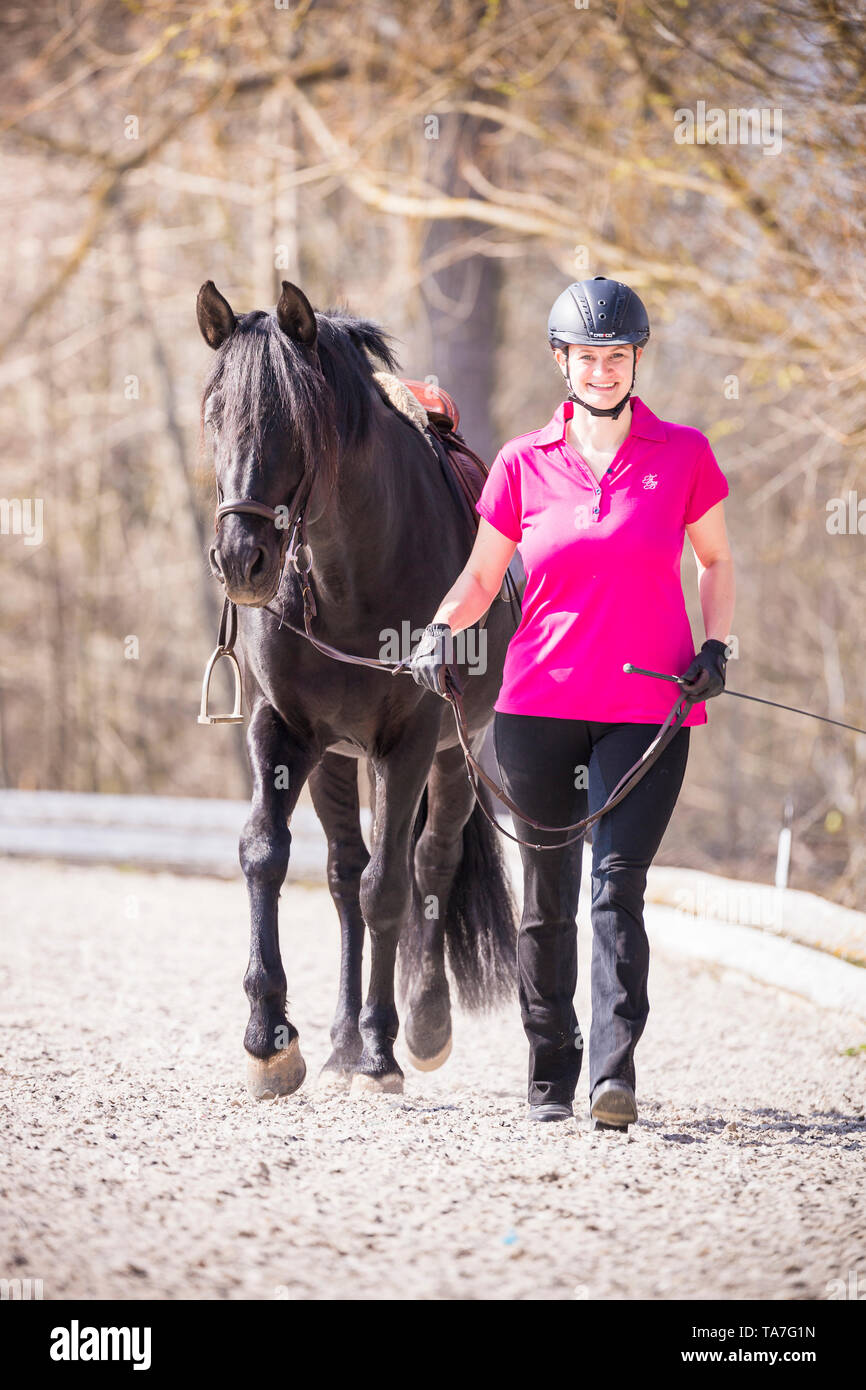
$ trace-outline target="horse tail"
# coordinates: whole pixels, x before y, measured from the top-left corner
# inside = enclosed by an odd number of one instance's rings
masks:
[[[461,1007],[467,1011],[484,1012],[514,998],[516,975],[516,944],[519,915],[499,834],[491,825],[477,799],[462,831],[462,851],[447,903],[443,924],[447,961]],[[423,964],[423,931],[424,907],[414,870],[414,851],[427,819],[428,790],[425,786],[413,828],[411,849],[412,877],[412,917],[401,935],[400,950],[401,992],[407,996],[413,980],[421,976]],[[491,794],[483,783],[478,783],[478,792],[490,814],[494,814]]]

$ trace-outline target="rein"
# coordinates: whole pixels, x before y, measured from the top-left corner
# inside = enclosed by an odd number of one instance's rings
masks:
[[[469,743],[462,696],[446,672],[445,698],[452,704],[459,741],[463,750],[469,782],[486,817],[497,830],[519,844],[541,850],[561,849],[581,838],[598,819],[618,805],[649,770],[684,723],[694,699],[686,693],[679,695],[657,734],[640,759],[623,776],[602,807],[584,819],[566,826],[548,826],[520,812],[501,787],[484,772],[472,753]],[[303,601],[304,630],[297,627],[265,604],[266,609],[297,634],[305,637],[320,651],[333,659],[378,669],[393,675],[408,673],[408,661],[394,663],[345,653],[314,636],[310,621],[318,614],[310,580],[312,552],[306,537],[305,510],[312,484],[308,475],[298,488],[289,507],[277,509],[252,498],[219,500],[215,515],[215,532],[227,515],[246,514],[261,517],[277,524],[286,532],[281,547],[281,567],[276,589],[279,593],[287,563],[291,565],[300,579]],[[234,649],[237,633],[237,605],[226,595],[222,612],[217,646],[208,662],[203,680],[199,724],[241,723],[241,675]],[[518,818],[539,829],[559,833],[576,831],[570,838],[554,845],[525,841],[505,830],[486,808],[478,787],[478,776]],[[214,666],[223,657],[231,663],[235,682],[235,699],[232,714],[215,716],[208,713],[209,688]],[[479,624],[486,623],[486,613]],[[284,523],[281,514],[288,512]]]
[[[454,709],[459,738],[467,765],[468,777],[483,812],[494,826],[517,843],[539,850],[560,849],[583,837],[588,829],[598,820],[620,803],[646,774],[682,726],[690,711],[694,698],[686,693],[678,697],[652,742],[642,755],[622,777],[601,808],[586,818],[570,825],[551,827],[535,820],[519,810],[503,791],[482,769],[472,755],[468,745],[461,695],[456,690],[446,694]],[[473,769],[505,805],[521,819],[540,829],[562,833],[574,829],[577,833],[555,845],[540,844],[523,840],[504,829],[487,811],[473,775]]]

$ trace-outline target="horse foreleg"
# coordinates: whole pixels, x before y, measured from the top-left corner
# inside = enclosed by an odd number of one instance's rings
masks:
[[[360,902],[371,941],[371,964],[368,994],[358,1022],[364,1047],[352,1081],[352,1093],[403,1091],[403,1075],[392,1050],[399,1026],[394,994],[395,959],[400,933],[412,910],[412,872],[409,853],[412,831],[435,751],[441,715],[435,707],[425,719],[418,711],[385,753],[371,752],[371,760],[377,785],[371,860],[361,876]]]
[[[246,735],[253,778],[252,809],[240,837],[240,861],[247,883],[251,916],[250,958],[243,984],[252,1009],[243,1042],[247,1053],[247,1087],[258,1100],[292,1093],[302,1084],[306,1071],[296,1030],[286,1016],[287,982],[280,955],[278,924],[278,898],[288,867],[291,837],[287,822],[316,759],[314,751],[295,742],[285,724],[271,706],[262,703],[254,712]]]
[[[408,962],[406,988],[408,1011],[405,1022],[405,1040],[413,1067],[423,1071],[435,1070],[447,1060],[451,1050],[451,1016],[449,987],[445,969],[445,920],[455,875],[463,854],[463,830],[475,806],[475,793],[467,778],[462,748],[458,746],[438,753],[429,774],[426,822],[415,849],[415,872],[422,904],[422,917],[411,924],[418,938],[404,945]]]
[[[317,1087],[324,1089],[348,1089],[362,1050],[359,1020],[362,996],[362,962],[365,927],[359,899],[360,878],[371,857],[361,833],[358,787],[358,762],[353,758],[331,752],[325,754],[309,778],[311,798],[328,840],[328,886],[339,917],[341,938],[341,962],[337,1008],[330,1034],[333,1049],[318,1078]]]

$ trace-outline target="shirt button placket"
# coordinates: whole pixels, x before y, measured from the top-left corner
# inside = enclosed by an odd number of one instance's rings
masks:
[[[600,520],[600,505],[597,503],[593,509],[593,513],[596,519],[596,520]],[[595,493],[596,497],[600,497],[601,493],[601,488],[597,486],[595,489]]]

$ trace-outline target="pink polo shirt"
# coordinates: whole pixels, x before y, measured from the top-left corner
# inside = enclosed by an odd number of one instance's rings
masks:
[[[680,675],[696,655],[679,574],[685,529],[729,493],[728,485],[705,436],[697,429],[661,421],[634,395],[630,432],[600,482],[565,438],[565,427],[576,405],[565,400],[546,426],[508,441],[496,456],[475,509],[500,532],[517,543],[527,576],[520,623],[507,650],[502,684],[495,711],[609,722],[662,723],[677,695],[676,685],[622,671],[624,663]],[[707,723],[705,701],[693,705],[685,726]]]

